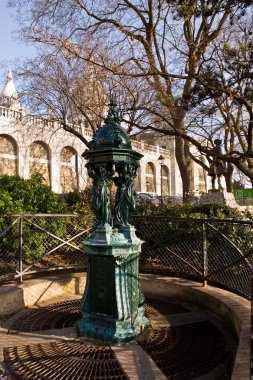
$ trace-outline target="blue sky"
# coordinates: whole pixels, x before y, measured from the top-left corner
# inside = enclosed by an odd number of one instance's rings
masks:
[[[18,40],[17,37],[15,39],[15,32],[18,26],[14,15],[12,10],[7,7],[7,0],[0,0],[0,47],[1,45],[0,54],[0,88],[1,88],[5,80],[6,75],[9,67],[14,67],[14,62],[16,62],[24,57],[28,57],[32,55],[34,51],[33,47],[25,45]]]

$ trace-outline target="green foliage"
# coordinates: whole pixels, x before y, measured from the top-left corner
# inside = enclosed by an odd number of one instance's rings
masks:
[[[0,176],[0,214],[12,214],[35,213],[65,213],[67,210],[67,204],[63,198],[57,194],[56,194],[46,185],[42,183],[42,176],[38,173],[34,173],[30,179],[24,179],[17,176],[8,176],[6,175]]]
[[[244,214],[238,210],[225,205],[226,204],[211,204],[191,205],[187,204],[181,205],[177,205],[168,203],[161,207],[157,207],[150,205],[141,205],[136,207],[135,215],[142,215],[151,216],[153,215],[180,218],[206,219],[224,219],[243,220],[247,219],[253,220],[252,214]]]
[[[220,72],[215,68],[211,65],[207,64],[206,66],[201,69],[199,74],[203,79],[210,87],[210,88],[202,85],[201,83],[197,82],[196,82],[191,91],[191,96],[192,100],[191,102],[191,106],[194,107],[208,99],[212,98],[216,98],[220,97],[223,93],[220,89],[222,82],[222,76]]]
[[[85,215],[91,215],[92,213],[91,206],[92,190],[91,188],[87,188],[82,192],[74,192],[66,194],[65,197],[67,203],[69,207],[70,213]]]
[[[50,218],[45,217],[33,219],[31,218],[31,222],[35,222],[36,225],[45,230],[38,229],[36,226],[25,222],[23,226],[24,243],[24,259],[30,261],[36,259],[41,258],[49,251],[62,243],[62,240],[68,241],[75,235],[82,232],[92,226],[92,218],[84,218],[82,219],[69,216],[64,216],[62,217],[59,216]],[[74,248],[70,246],[65,245],[57,249],[58,254],[64,252],[64,255],[71,254],[74,252]],[[48,231],[56,237],[50,236],[44,231]],[[61,240],[56,239],[57,236]]]
[[[67,203],[60,195],[56,194],[46,185],[42,183],[43,178],[40,174],[36,173],[26,180],[17,176],[10,176],[4,175],[0,177],[0,214],[7,214],[11,217],[4,217],[0,218],[0,231],[4,231],[13,220],[11,214],[31,214],[42,213],[46,214],[59,213],[67,213]],[[26,260],[42,257],[48,248],[46,245],[48,235],[42,231],[29,224],[24,224],[23,229],[23,234],[24,254]],[[8,233],[3,236],[1,240],[1,246],[5,247],[10,258],[16,258],[19,247],[18,239],[14,238],[18,233],[17,229],[18,224],[15,224]],[[64,224],[64,220],[58,220],[50,224],[50,232],[62,238],[67,238],[67,232]],[[44,219],[39,222],[41,228],[47,228],[47,221]]]

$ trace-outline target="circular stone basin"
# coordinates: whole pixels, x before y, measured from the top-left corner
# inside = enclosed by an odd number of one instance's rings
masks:
[[[137,343],[149,356],[159,369],[164,379],[179,380],[191,380],[207,375],[211,380],[224,379],[231,372],[237,345],[236,340],[230,332],[225,329],[222,320],[201,307],[175,298],[166,299],[157,299],[147,298],[145,312],[150,321],[151,327],[144,332],[138,339]],[[29,344],[29,336],[27,346],[4,348],[4,355],[5,363],[14,379],[32,380],[36,379],[61,380],[94,379],[126,380],[131,378],[114,353],[114,347],[95,345],[72,338],[63,342],[45,342],[38,344]],[[52,329],[75,328],[77,320],[81,318],[79,298],[51,304],[42,305],[36,308],[27,309],[16,315],[9,329],[9,334],[16,333],[18,342],[18,332],[41,332]],[[129,349],[132,345],[124,346]]]

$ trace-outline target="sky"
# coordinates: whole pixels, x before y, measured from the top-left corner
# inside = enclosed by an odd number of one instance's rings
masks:
[[[17,37],[15,39],[15,30],[16,32],[18,27],[16,17],[13,12],[13,10],[10,10],[7,6],[7,0],[0,0],[0,64],[0,91],[3,86],[9,67],[12,68],[14,67],[14,62],[16,62],[24,57],[28,57],[33,55],[34,51],[33,47],[25,45],[19,41]]]

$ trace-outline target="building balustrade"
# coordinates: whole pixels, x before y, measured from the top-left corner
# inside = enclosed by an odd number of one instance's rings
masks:
[[[35,125],[42,128],[46,127],[53,128],[58,128],[60,124],[58,120],[53,120],[32,114],[28,114],[22,109],[18,110],[7,107],[0,106],[0,118],[5,118],[5,119],[21,121],[27,125]],[[170,157],[170,150],[162,148],[158,145],[152,145],[145,143],[141,141],[133,141],[132,143],[134,148],[138,150],[138,151],[142,150],[148,152],[156,153],[160,153]],[[93,131],[90,129],[82,125],[71,124],[70,127],[74,130],[79,133],[83,136],[89,139],[93,138]]]
[[[132,141],[132,144],[133,148],[139,151],[148,152],[153,153],[166,155],[167,157],[171,157],[171,153],[170,150],[163,148],[162,148],[158,145],[152,145],[145,143],[142,141]]]
[[[1,106],[0,109],[0,117],[12,120],[21,120],[22,118],[22,112],[21,110],[17,110]]]
[[[37,127],[41,127],[58,128],[60,124],[58,120],[51,120],[47,118],[43,118],[43,117],[31,114],[27,114],[23,109],[18,110],[14,109],[8,107],[0,106],[0,118],[2,118],[10,120],[14,120],[22,122],[27,125],[36,125]],[[70,127],[74,130],[78,132],[85,137],[91,139],[93,135],[93,131],[91,129],[84,127],[86,126],[80,125],[70,124]]]

